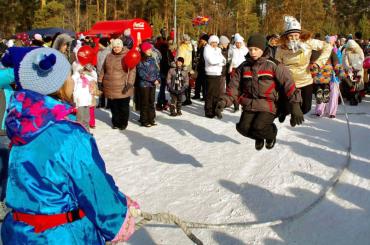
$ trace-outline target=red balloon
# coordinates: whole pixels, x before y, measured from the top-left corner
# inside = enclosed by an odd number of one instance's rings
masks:
[[[370,69],[370,57],[365,58],[365,61],[363,63],[363,68],[366,69]]]
[[[141,57],[140,53],[134,48],[133,48],[124,56],[123,61],[123,67],[125,67],[129,69],[133,69],[134,68],[140,63]]]
[[[95,53],[92,47],[88,46],[82,46],[82,47],[78,49],[77,54],[77,59],[79,63],[83,66],[87,65],[88,64],[93,64],[94,59],[95,57]]]

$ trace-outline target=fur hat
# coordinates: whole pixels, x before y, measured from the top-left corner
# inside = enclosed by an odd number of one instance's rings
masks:
[[[251,35],[248,40],[247,45],[248,48],[252,47],[256,47],[264,51],[266,49],[267,45],[267,41],[264,35],[256,33]]]
[[[217,42],[215,43],[219,44],[219,39],[217,35],[213,35],[209,37],[208,43],[211,44],[213,42]]]
[[[123,43],[121,39],[112,39],[114,40],[110,43],[112,43],[112,47],[123,47]]]
[[[284,35],[286,35],[292,33],[301,33],[301,25],[295,17],[289,16],[285,16],[284,19],[285,23],[284,24],[284,31],[285,29]]]
[[[19,80],[21,85],[23,89],[31,90],[39,93],[45,95],[51,94],[59,90],[63,85],[69,74],[70,74],[71,66],[70,64],[63,54],[54,49],[48,48],[38,48],[29,52],[25,55],[23,59],[20,63],[19,70]]]
[[[220,39],[220,44],[223,45],[227,45],[231,42],[230,41],[226,36],[221,36]]]

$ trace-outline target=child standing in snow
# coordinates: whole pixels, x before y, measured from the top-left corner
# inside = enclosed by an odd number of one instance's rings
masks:
[[[91,106],[93,111],[94,109],[93,102],[93,98],[95,95],[97,77],[97,73],[91,65],[87,65],[78,71],[79,72],[74,73],[72,77],[75,83],[73,94],[74,102],[77,109],[77,120],[87,129],[89,129],[90,123],[90,116]],[[94,113],[91,114],[94,116]],[[94,122],[94,118],[93,119]]]
[[[223,95],[218,103],[215,111],[218,118],[222,118],[221,112],[225,107],[233,104],[233,101],[238,100],[242,106],[243,110],[240,120],[236,127],[237,131],[244,136],[255,140],[255,148],[260,151],[266,143],[266,149],[272,149],[276,143],[277,128],[273,122],[275,118],[278,96],[278,87],[281,86],[291,105],[291,126],[299,125],[304,121],[303,114],[300,108],[301,99],[300,92],[296,87],[288,69],[280,63],[269,56],[267,48],[267,40],[263,35],[257,34],[253,34],[248,40],[247,44],[249,51],[245,61],[237,68],[227,88],[227,92]]]
[[[6,205],[13,210],[7,215],[2,226],[1,236],[3,244],[47,244],[51,245],[68,244],[82,245],[87,244],[104,245],[108,240],[114,243],[126,241],[133,233],[135,229],[135,221],[129,209],[140,208],[129,197],[119,191],[112,177],[107,174],[104,161],[101,156],[94,139],[81,125],[68,119],[72,109],[68,103],[72,103],[73,82],[69,76],[71,67],[67,59],[58,51],[48,48],[38,48],[29,52],[21,61],[19,72],[21,90],[14,93],[9,106],[6,122],[7,134],[11,141],[12,147],[10,153]]]
[[[168,73],[167,78],[167,84],[171,97],[170,114],[171,116],[182,115],[181,111],[182,101],[182,97],[189,85],[189,78],[188,73],[186,67],[184,67],[184,58],[180,57],[178,57],[176,63],[176,67],[171,68]]]

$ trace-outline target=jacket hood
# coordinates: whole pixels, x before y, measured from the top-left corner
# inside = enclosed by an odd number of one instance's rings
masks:
[[[8,136],[11,141],[12,145],[24,145],[30,142],[50,126],[56,123],[57,121],[66,120],[68,115],[72,113],[72,107],[69,105],[61,102],[51,97],[27,90],[23,90],[14,93],[10,100],[10,104],[8,108],[8,115],[6,119],[6,128]]]

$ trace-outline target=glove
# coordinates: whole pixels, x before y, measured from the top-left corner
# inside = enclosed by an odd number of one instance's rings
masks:
[[[291,126],[294,127],[303,123],[304,119],[304,117],[300,107],[299,103],[292,103],[291,113],[291,117],[290,122]]]
[[[126,195],[127,203],[127,211],[126,215],[125,220],[118,233],[112,241],[114,243],[125,241],[128,241],[129,239],[135,231],[135,218],[139,216],[140,216],[141,211],[139,206],[136,202],[132,200],[127,196]]]
[[[217,104],[215,110],[215,115],[216,115],[218,119],[222,119],[222,112],[226,105],[226,103],[222,98]]]
[[[126,83],[126,84],[123,89],[122,92],[123,94],[128,92],[133,86],[132,84]]]

